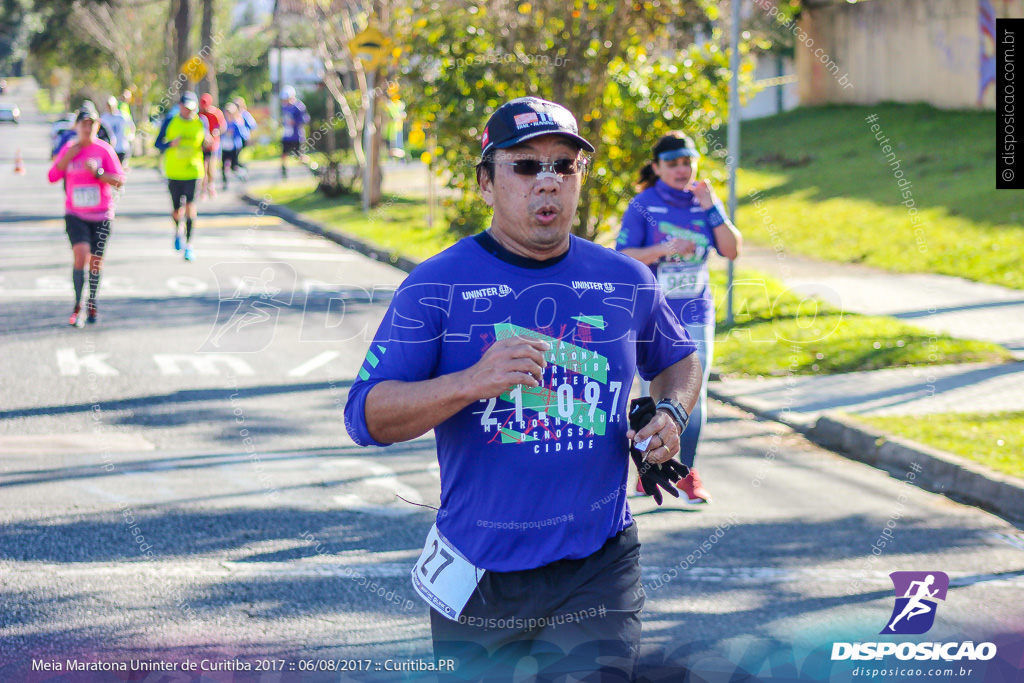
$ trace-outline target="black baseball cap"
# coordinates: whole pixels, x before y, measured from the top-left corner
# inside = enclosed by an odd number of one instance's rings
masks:
[[[594,146],[578,134],[578,128],[576,120],[569,110],[559,104],[535,97],[523,97],[509,101],[497,109],[489,119],[481,139],[483,157],[495,149],[505,149],[541,135],[556,134],[570,139],[587,152],[595,152]]]
[[[88,119],[95,121],[99,120],[99,115],[94,103],[90,100],[84,100],[77,111],[75,122],[77,123],[83,120]]]

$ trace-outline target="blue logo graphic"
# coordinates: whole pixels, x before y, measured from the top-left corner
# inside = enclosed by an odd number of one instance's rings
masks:
[[[917,635],[926,633],[933,625],[937,608],[937,600],[945,600],[949,584],[949,579],[946,573],[935,571],[921,572],[901,571],[891,573],[890,577],[893,582],[896,596],[895,605],[887,625],[880,633],[885,634]]]

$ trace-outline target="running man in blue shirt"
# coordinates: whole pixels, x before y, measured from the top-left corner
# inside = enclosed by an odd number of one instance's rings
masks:
[[[701,371],[693,343],[671,312],[650,270],[635,260],[571,235],[591,144],[579,135],[573,114],[558,104],[531,97],[509,101],[491,116],[484,131],[477,177],[484,201],[494,209],[489,230],[464,239],[416,268],[396,293],[349,394],[344,416],[349,433],[359,445],[383,445],[410,440],[435,429],[441,478],[441,507],[413,573],[414,588],[430,605],[435,658],[460,660],[455,677],[470,680],[507,677],[521,657],[535,657],[545,675],[599,671],[630,681],[638,654],[641,606],[638,534],[625,498],[630,441],[657,465],[677,455],[680,436],[700,393]],[[626,417],[629,387],[638,368],[660,408],[640,432],[630,431]]]

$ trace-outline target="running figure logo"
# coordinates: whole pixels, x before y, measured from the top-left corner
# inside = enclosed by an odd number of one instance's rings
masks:
[[[241,263],[217,263],[212,269],[217,280],[220,294],[216,318],[210,331],[199,352],[257,352],[266,349],[272,341],[281,312],[291,307],[297,273],[290,265],[277,263],[243,262]]]
[[[937,571],[923,572],[903,571],[890,574],[897,596],[894,608],[887,625],[880,633],[885,634],[918,635],[926,633],[933,625],[937,607],[937,600],[945,600],[950,578],[945,573]]]

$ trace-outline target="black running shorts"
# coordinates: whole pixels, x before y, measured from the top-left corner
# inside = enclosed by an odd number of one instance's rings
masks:
[[[168,179],[168,184],[174,210],[177,211],[181,206],[183,196],[186,204],[194,202],[197,179],[183,180]]]
[[[111,226],[111,220],[95,221],[89,221],[73,215],[65,215],[66,232],[72,245],[86,243],[90,244],[90,253],[99,257],[103,256],[106,244],[109,237]]]
[[[607,540],[604,546],[586,558],[562,560],[530,570],[507,572],[486,571],[457,623],[430,610],[434,655],[439,664],[456,659],[458,667],[441,675],[440,681],[472,681],[508,678],[520,662],[528,659],[539,668],[538,678],[546,680],[567,676],[611,682],[633,680],[641,632],[640,615],[644,602],[639,561],[640,544],[635,523]]]

